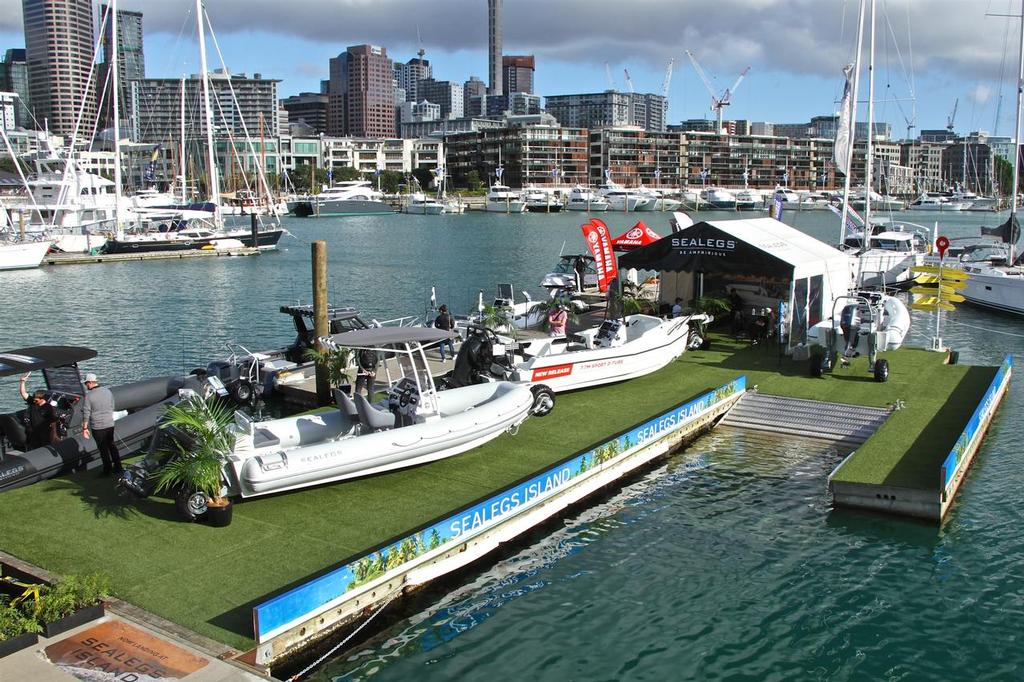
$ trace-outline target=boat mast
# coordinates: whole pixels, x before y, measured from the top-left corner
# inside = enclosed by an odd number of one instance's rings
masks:
[[[1008,265],[1012,266],[1015,261],[1015,253],[1016,241],[1014,231],[1018,194],[1020,155],[1020,135],[1022,104],[1022,94],[1024,94],[1024,0],[1021,1],[1021,9],[1020,50],[1017,88],[1015,124],[1013,141],[1014,147],[1013,176],[1013,184],[1009,219],[1009,252]]]
[[[876,0],[871,0],[870,7],[870,27],[868,73],[868,89],[867,132],[865,179],[865,200],[864,228],[862,232],[862,250],[868,250],[871,226],[870,227],[873,162],[873,132],[874,98],[874,69],[875,47]]]
[[[208,161],[209,194],[211,203],[215,206],[215,221],[220,224],[220,209],[218,191],[219,186],[213,137],[213,128],[212,113],[210,104],[209,81],[206,52],[204,25],[204,17],[203,0],[195,0],[197,19],[199,49],[204,106],[204,117],[206,129]]]
[[[115,235],[118,240],[122,238],[120,213],[122,198],[122,182],[119,117],[119,76],[117,0],[112,0],[109,10],[110,14],[112,61],[111,77],[114,145],[114,173],[115,195]]]
[[[844,185],[841,222],[840,245],[845,244],[847,223],[849,212],[853,151],[855,144],[858,94],[859,90],[861,54],[862,50],[865,6],[865,0],[861,0],[853,75],[850,109],[850,119],[848,123],[851,129],[849,139],[850,148],[844,160]]]
[[[180,106],[180,148],[179,148],[181,176],[181,195],[183,204],[187,204],[188,200],[187,196],[186,153],[185,105],[186,95],[186,83],[183,75],[180,84],[181,95]]]

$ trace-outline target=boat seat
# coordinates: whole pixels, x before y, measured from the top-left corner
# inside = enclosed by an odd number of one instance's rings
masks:
[[[0,414],[0,438],[6,438],[7,442],[15,449],[23,451],[27,450],[27,433],[25,428],[20,419],[14,414]]]
[[[372,431],[383,430],[395,427],[395,414],[378,409],[371,405],[362,394],[356,394],[354,400],[360,421],[364,426]]]
[[[265,428],[256,428],[254,434],[253,447],[258,448],[279,445],[280,443],[280,439],[276,434]]]
[[[353,423],[360,423],[360,416],[356,405],[348,395],[339,389],[335,389],[334,394],[335,400],[341,413],[345,418]]]

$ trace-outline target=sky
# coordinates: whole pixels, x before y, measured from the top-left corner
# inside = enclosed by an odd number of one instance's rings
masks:
[[[712,116],[710,95],[685,51],[693,52],[718,94],[733,84],[745,67],[751,69],[734,94],[724,117],[783,123],[805,122],[812,116],[834,113],[842,90],[842,66],[854,60],[858,0],[505,0],[503,7],[504,54],[536,55],[535,93],[545,95],[628,89],[624,71],[628,69],[635,91],[661,93],[668,61],[675,59],[669,94],[669,122]],[[474,75],[487,81],[487,3],[479,0],[206,0],[207,10],[229,70],[280,79],[279,97],[319,89],[319,80],[327,78],[328,60],[350,45],[369,43],[385,47],[390,58],[407,62],[421,46],[434,67],[434,78],[463,81]],[[875,67],[875,119],[892,123],[894,136],[904,137],[910,124],[915,130],[945,128],[956,103],[955,130],[962,135],[978,129],[1001,135],[1012,135],[1020,20],[998,15],[1020,14],[1021,0],[877,0]],[[143,11],[147,76],[174,77],[198,71],[194,3],[188,0],[120,0],[119,8]],[[0,0],[0,49],[23,46],[20,0]],[[210,68],[221,65],[211,43]],[[866,67],[861,101],[867,100]],[[866,106],[860,106],[859,120],[866,120]]]

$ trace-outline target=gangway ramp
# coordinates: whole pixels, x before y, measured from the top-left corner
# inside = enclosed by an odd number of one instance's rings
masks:
[[[829,441],[838,445],[855,448],[868,439],[884,423],[891,411],[887,408],[869,407],[768,395],[750,391],[737,402],[718,424],[725,426],[771,432]]]

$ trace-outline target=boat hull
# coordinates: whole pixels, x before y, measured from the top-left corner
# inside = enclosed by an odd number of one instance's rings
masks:
[[[526,208],[525,202],[518,200],[496,200],[488,199],[485,205],[486,212],[507,213],[523,213]]]
[[[352,200],[330,200],[315,204],[309,201],[302,201],[296,202],[291,210],[292,214],[298,217],[337,217],[363,215],[377,215],[394,213],[392,207],[381,201],[350,199]],[[289,203],[290,208],[293,203]]]
[[[40,265],[50,246],[48,242],[25,242],[12,244],[0,244],[0,270],[34,269]]]
[[[274,230],[264,230],[257,233],[257,238],[255,242],[251,233],[233,233],[228,237],[221,237],[205,239],[179,240],[173,240],[157,238],[149,239],[143,239],[109,240],[104,247],[104,252],[110,254],[118,254],[189,251],[216,248],[216,242],[227,239],[236,240],[244,247],[252,248],[256,246],[260,249],[274,249],[285,231],[278,229]]]

